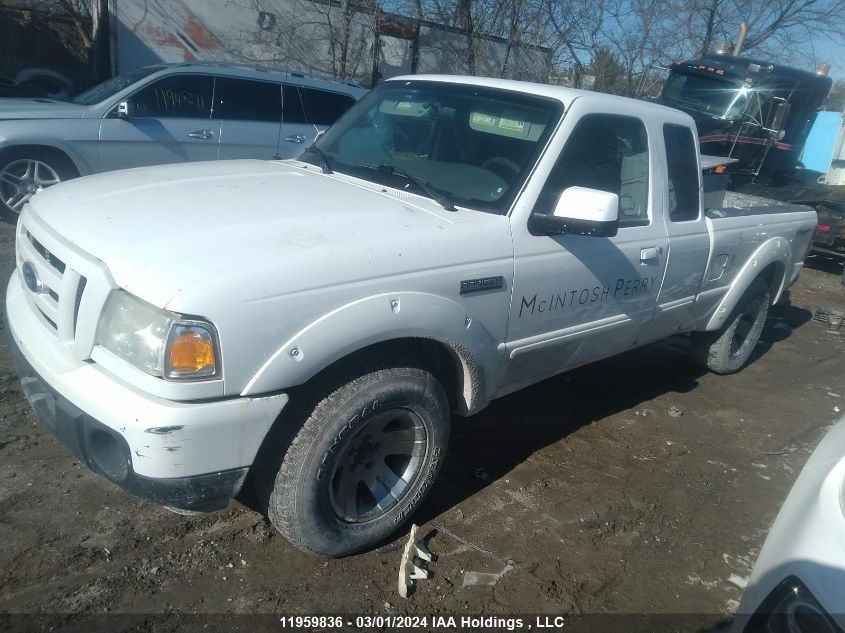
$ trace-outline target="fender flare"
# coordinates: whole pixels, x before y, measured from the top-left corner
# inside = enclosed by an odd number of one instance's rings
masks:
[[[772,290],[771,303],[775,303],[782,293],[785,281],[785,274],[790,260],[791,252],[789,241],[781,237],[772,237],[757,248],[734,279],[728,291],[716,308],[713,314],[704,328],[705,331],[716,331],[722,327],[752,282],[768,267],[773,264],[777,265],[775,275],[771,280],[770,286]]]
[[[462,368],[463,387],[461,409],[474,412],[484,406],[491,398],[496,378],[489,368],[501,367],[503,350],[493,335],[460,304],[443,296],[418,292],[395,292],[375,295],[351,302],[322,315],[292,335],[268,358],[248,382],[240,395],[245,396],[277,391],[304,383],[332,364],[356,352],[376,344],[399,339],[429,339],[439,342],[449,349]]]

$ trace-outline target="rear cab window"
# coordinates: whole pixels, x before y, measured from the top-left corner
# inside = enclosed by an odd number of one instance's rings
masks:
[[[696,142],[691,129],[682,125],[666,123],[663,127],[663,133],[667,164],[667,214],[671,222],[695,221],[699,216],[699,176],[700,170],[696,147]]]

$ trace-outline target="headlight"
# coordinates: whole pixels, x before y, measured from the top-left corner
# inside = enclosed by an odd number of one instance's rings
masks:
[[[184,379],[210,378],[218,375],[220,364],[216,332],[210,323],[184,318],[179,314],[159,309],[121,290],[110,293],[99,321],[97,332],[97,343],[108,350],[151,375],[173,379]]]

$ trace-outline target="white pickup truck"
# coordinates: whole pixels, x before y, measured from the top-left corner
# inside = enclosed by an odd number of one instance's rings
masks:
[[[569,369],[678,333],[690,333],[694,356],[716,373],[740,370],[758,341],[769,307],[797,279],[817,218],[808,208],[730,197],[722,208],[702,209],[702,170],[693,120],[678,110],[612,96],[511,81],[461,77],[415,76],[389,80],[364,98],[297,160],[202,163],[142,168],[82,178],[39,192],[24,208],[17,227],[17,268],[7,288],[6,315],[23,388],[40,418],[79,460],[130,492],[182,512],[223,509],[250,475],[275,527],[302,550],[325,555],[345,555],[382,541],[410,516],[430,489],[446,454],[451,414],[472,415],[498,397]]]

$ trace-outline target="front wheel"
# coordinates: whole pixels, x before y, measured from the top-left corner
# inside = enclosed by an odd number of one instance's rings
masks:
[[[746,291],[726,323],[720,330],[713,332],[696,332],[692,334],[692,352],[695,359],[712,372],[723,375],[737,372],[746,365],[760,338],[770,306],[770,291],[768,286],[762,279],[756,278]]]
[[[366,549],[384,540],[407,520],[424,498],[434,481],[445,456],[449,432],[449,406],[444,390],[431,373],[419,367],[407,366],[374,369],[332,389],[315,405],[284,454],[274,479],[267,504],[268,516],[279,532],[300,549],[317,555],[342,556]],[[259,497],[262,485],[268,489],[272,470],[259,475]]]
[[[36,192],[78,175],[74,166],[67,158],[57,153],[39,150],[19,149],[12,149],[0,154],[0,211],[11,218],[18,216],[23,207]]]

